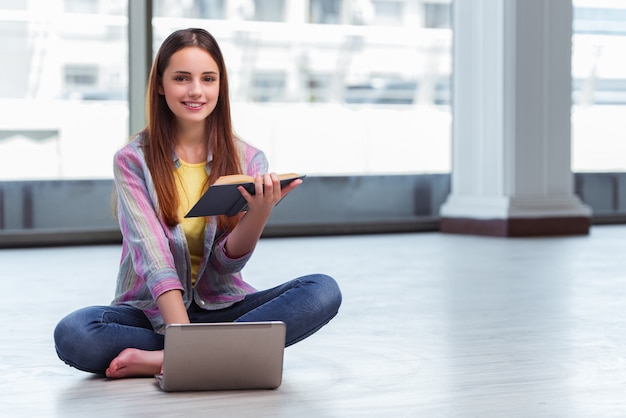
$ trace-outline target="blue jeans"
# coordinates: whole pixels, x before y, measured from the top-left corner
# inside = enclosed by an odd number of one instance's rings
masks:
[[[187,311],[191,323],[230,322],[248,322],[278,320],[286,322],[286,347],[304,339],[316,332],[337,314],[342,298],[340,290],[334,279],[326,275],[316,274],[301,277],[271,289],[256,292],[248,295],[241,301],[227,308],[210,311],[202,309],[193,302]],[[144,350],[162,350],[164,345],[164,336],[153,331],[151,324],[140,309],[126,305],[117,306],[96,306],[86,307],[69,314],[60,321],[54,331],[55,346],[58,356],[67,364],[81,370],[94,373],[103,374],[113,359],[125,348],[136,348]]]

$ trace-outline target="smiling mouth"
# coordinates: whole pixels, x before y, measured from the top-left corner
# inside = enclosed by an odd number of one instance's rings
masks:
[[[203,103],[195,102],[183,102],[185,106],[187,106],[193,108],[199,108],[203,106]]]

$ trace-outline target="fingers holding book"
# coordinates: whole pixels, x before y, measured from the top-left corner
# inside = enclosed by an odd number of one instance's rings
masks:
[[[281,179],[275,172],[263,175],[257,174],[254,178],[254,194],[251,194],[244,186],[239,186],[238,189],[248,204],[248,211],[262,208],[269,211],[283,198],[291,191],[302,183],[301,179],[297,178],[285,184],[281,184]]]
[[[302,177],[296,178],[286,183],[281,183],[281,179],[277,176],[278,183],[278,187],[281,193],[281,195],[280,199],[284,198],[287,194],[303,183]]]
[[[294,173],[277,174],[272,173],[263,175],[252,176],[241,174],[222,176],[212,185],[208,189],[185,217],[210,216],[225,214],[227,216],[234,216],[243,211],[248,211],[251,200],[255,195],[262,196],[258,201],[259,205],[267,198],[269,202],[277,203],[302,183],[305,175]]]

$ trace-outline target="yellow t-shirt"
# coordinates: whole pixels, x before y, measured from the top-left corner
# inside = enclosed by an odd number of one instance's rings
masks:
[[[180,202],[178,210],[178,216],[181,221],[186,237],[191,258],[192,270],[192,284],[195,286],[201,260],[203,256],[204,244],[205,218],[201,217],[187,218],[183,217],[200,198],[205,184],[208,178],[205,168],[206,162],[194,164],[187,163],[179,159],[180,165],[175,172],[175,180]]]

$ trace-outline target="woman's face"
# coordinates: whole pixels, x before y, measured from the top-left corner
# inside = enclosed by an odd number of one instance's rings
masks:
[[[159,89],[159,94],[164,95],[167,105],[177,118],[178,124],[184,127],[202,123],[215,109],[219,97],[220,77],[217,63],[209,53],[198,47],[185,47],[172,55],[162,78],[162,84]]]

